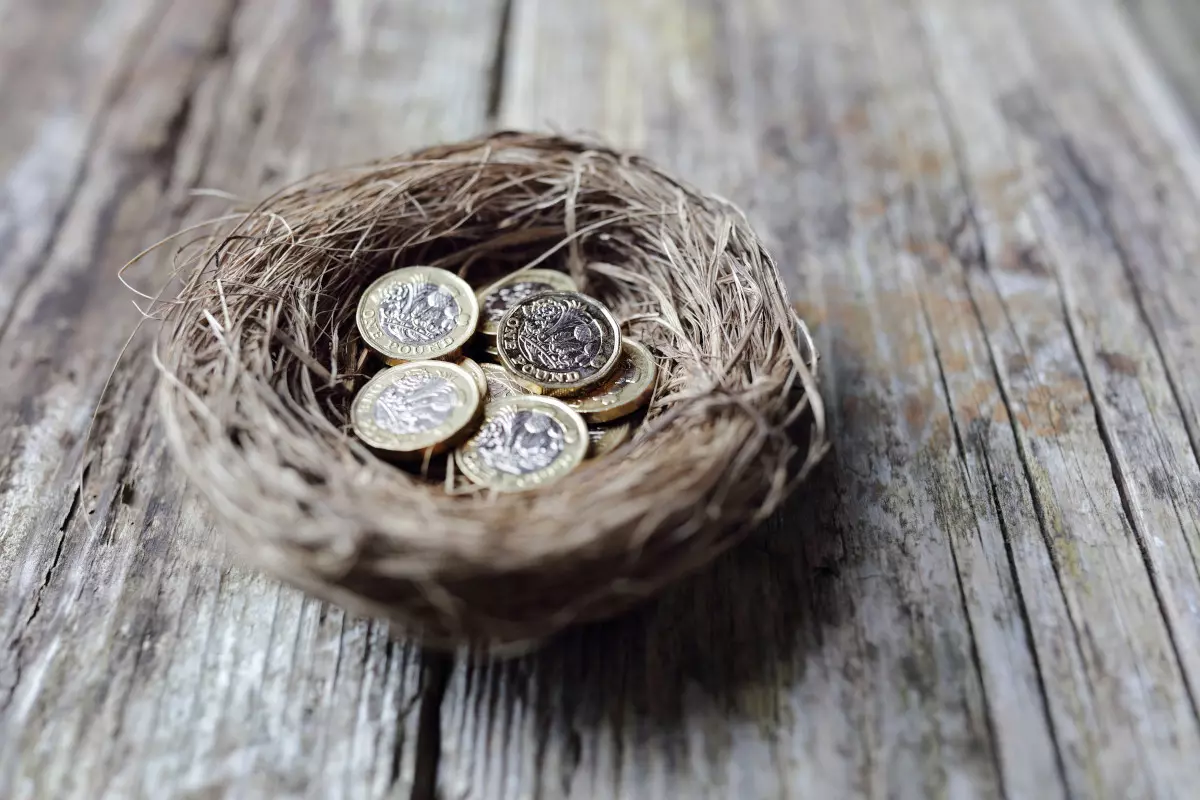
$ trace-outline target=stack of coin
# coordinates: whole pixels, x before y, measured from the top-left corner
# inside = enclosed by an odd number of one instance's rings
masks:
[[[586,459],[612,452],[632,434],[630,415],[648,403],[656,382],[656,365],[650,352],[640,343],[623,338],[618,321],[600,301],[580,292],[567,274],[542,268],[518,271],[477,291],[455,274],[432,267],[410,267],[388,273],[371,284],[359,301],[357,321],[361,336],[391,366],[373,377],[356,397],[350,418],[355,432],[369,446],[390,455],[427,458],[453,449],[456,468],[471,482],[498,491],[521,491],[547,485],[568,473]],[[463,354],[469,349],[483,364]]]
[[[506,312],[518,302],[539,294],[552,291],[576,291],[578,287],[570,276],[558,271],[543,269],[531,269],[512,274],[477,292],[478,304],[481,310],[478,334],[494,344],[500,323]]]

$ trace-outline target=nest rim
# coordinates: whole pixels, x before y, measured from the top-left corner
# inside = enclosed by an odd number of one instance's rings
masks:
[[[727,201],[692,188],[645,160],[588,139],[505,132],[345,169],[318,173],[277,192],[226,228],[181,251],[182,290],[166,307],[157,358],[160,369],[159,409],[171,451],[247,560],[274,576],[357,613],[392,619],[430,645],[537,641],[572,624],[611,616],[713,559],[771,514],[825,453],[824,417],[816,380],[818,354],[807,326],[795,315],[774,262],[742,212]],[[496,266],[564,269],[614,310],[624,334],[651,346],[660,378],[644,419],[627,442],[549,487],[522,494],[487,493],[406,473],[377,459],[348,429],[350,399],[375,370],[369,353],[352,331],[356,293],[390,269],[427,263],[464,274]],[[793,441],[795,422],[808,419],[807,442]]]

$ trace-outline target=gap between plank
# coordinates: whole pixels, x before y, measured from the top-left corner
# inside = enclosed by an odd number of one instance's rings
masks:
[[[1084,356],[1078,333],[1078,323],[1068,299],[1067,288],[1058,269],[1052,271],[1057,288],[1064,322],[1075,357],[1079,364],[1094,412],[1098,432],[1106,454],[1123,513],[1135,541],[1154,596],[1193,716],[1200,722],[1200,707],[1193,682],[1182,654],[1177,632],[1168,608],[1160,576],[1154,567],[1147,533],[1134,511],[1128,479],[1121,465],[1110,423],[1103,412],[1092,370]],[[1071,197],[1085,211],[1093,211],[1101,224],[1106,241],[1116,255],[1142,324],[1148,335],[1188,439],[1192,455],[1199,465],[1195,435],[1172,374],[1172,370],[1147,312],[1137,283],[1135,271],[1120,237],[1109,203],[1105,198],[1105,189],[1058,121],[1056,112],[1045,109],[1048,124],[1054,131],[1060,152],[1071,174],[1059,175]],[[1043,222],[1039,219],[1034,223],[1040,239],[1044,239]],[[1152,412],[1149,419],[1158,427]],[[1180,508],[1172,502],[1178,517]]]
[[[1144,567],[1178,667],[1182,683],[1194,716],[1200,721],[1200,711],[1186,665],[1182,657],[1176,631],[1169,614],[1158,574],[1153,565],[1146,533],[1138,523],[1133,509],[1127,480],[1122,468],[1110,428],[1101,408],[1092,373],[1084,359],[1082,349],[1079,344],[1075,321],[1067,303],[1061,280],[1055,271],[1066,328],[1075,356],[1081,365],[1085,384],[1091,400],[1099,434],[1109,461],[1113,480],[1117,490],[1123,514],[1136,543]]]
[[[971,310],[986,345],[993,380],[1005,409],[1040,532],[1064,606],[1069,609],[1059,561],[1055,556],[1045,509],[1034,478],[1029,450],[1019,425],[1017,415],[1007,388],[976,297],[967,287]],[[938,116],[945,131],[959,187],[967,200],[963,223],[970,226],[979,245],[977,254],[980,264],[991,274],[990,260],[983,243],[983,232],[971,200],[973,196],[958,131],[952,121],[952,115],[932,62],[931,44],[923,21],[915,26],[918,33],[924,67],[936,101]],[[1008,564],[1018,595],[1022,621],[1036,672],[1042,708],[1053,745],[1056,768],[1064,792],[1070,796],[1072,786],[1067,776],[1066,763],[1054,717],[1051,710],[1040,659],[1034,639],[1029,612],[1019,578],[1019,572],[985,447],[982,452],[1004,541]],[[1081,639],[1076,620],[1068,613],[1076,651],[1080,648]],[[920,12],[909,2],[909,12],[920,21]],[[1011,328],[1007,305],[1001,303],[1006,319]]]
[[[441,711],[455,659],[452,655],[427,651],[421,653],[421,685],[413,783],[410,796],[411,800],[436,800],[442,742],[441,729]],[[397,747],[393,759],[391,774],[393,786],[399,776],[401,757],[401,748]]]
[[[1004,764],[1000,754],[1000,738],[993,709],[993,701],[989,694],[978,643],[956,545],[953,536],[947,531],[947,544],[954,567],[956,581],[965,622],[970,638],[972,660],[986,711],[986,723],[991,741],[991,753],[1002,798],[1011,797],[1007,786]],[[931,343],[938,373],[940,386],[954,433],[958,452],[958,463],[964,496],[971,510],[977,536],[982,536],[978,511],[972,498],[964,443],[940,352],[923,296],[919,299],[924,324]],[[1051,739],[1057,750],[1057,741],[1048,719],[1048,702],[1043,695],[1043,706]],[[1027,631],[1027,644],[1032,650],[1032,635]],[[1001,513],[997,507],[997,517]],[[1027,616],[1022,609],[1022,617]]]
[[[496,129],[504,101],[504,89],[509,57],[513,9],[515,0],[502,0],[497,22],[494,52],[488,75],[488,89],[485,113],[486,122],[489,129]]]

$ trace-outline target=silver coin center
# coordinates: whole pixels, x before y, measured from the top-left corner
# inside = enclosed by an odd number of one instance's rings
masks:
[[[376,402],[374,409],[375,422],[382,428],[396,435],[411,435],[429,432],[444,424],[456,407],[462,403],[462,397],[452,382],[441,376],[422,370],[418,370],[406,374],[384,390]]]
[[[541,411],[525,409],[503,409],[488,421],[477,436],[477,451],[484,464],[495,471],[518,476],[537,472],[551,465],[565,449],[564,428],[554,417]]]
[[[524,358],[541,368],[558,372],[585,371],[596,365],[605,337],[601,322],[574,305],[555,299],[550,299],[543,302],[538,302],[526,308],[520,333],[517,339],[517,349]]]
[[[422,282],[406,282],[387,286],[380,304],[380,326],[396,340],[407,344],[428,345],[448,335],[454,328],[460,311],[459,306],[453,295],[445,288],[437,284]]]
[[[489,322],[498,323],[509,308],[518,302],[534,295],[554,290],[553,285],[540,281],[515,281],[500,287],[487,295],[483,304],[484,319]]]

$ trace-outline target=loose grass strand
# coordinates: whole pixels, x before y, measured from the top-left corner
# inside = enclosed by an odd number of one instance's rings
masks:
[[[177,459],[250,561],[271,574],[359,613],[395,620],[431,644],[449,646],[469,640],[508,648],[545,637],[566,626],[611,615],[709,561],[773,511],[825,450],[824,417],[815,379],[817,355],[807,329],[792,312],[773,261],[739,209],[689,187],[646,162],[597,144],[559,137],[504,133],[355,168],[321,173],[274,194],[186,258],[181,294],[165,308],[164,337],[159,350],[161,410],[169,443]],[[624,321],[625,332],[649,345],[658,355],[661,377],[645,419],[630,442],[545,489],[519,496],[472,490],[452,469],[445,475],[399,469],[372,456],[348,431],[349,402],[376,365],[355,330],[354,309],[362,289],[386,270],[414,264],[442,264],[479,281],[533,265],[568,269]],[[810,428],[797,438],[788,426],[804,413]]]

